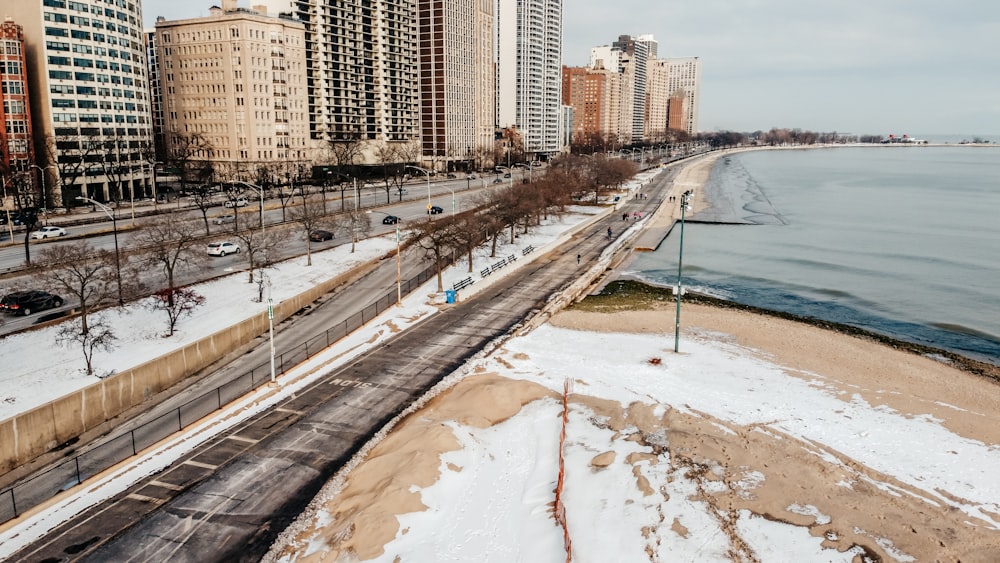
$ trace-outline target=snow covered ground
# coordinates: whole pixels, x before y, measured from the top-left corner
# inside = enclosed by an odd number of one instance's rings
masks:
[[[434,313],[445,300],[443,293],[428,299],[437,290],[434,278],[403,299],[403,307],[391,308],[370,323],[283,376],[277,389],[265,386],[223,410],[211,420],[196,425],[129,466],[88,482],[45,510],[29,516],[0,532],[0,560],[41,536],[58,523],[164,467],[214,434],[288,397],[302,387]],[[119,338],[113,351],[96,355],[94,362],[97,371],[106,373],[139,364],[212,333],[257,313],[262,305],[256,302],[256,286],[248,283],[245,270],[231,275],[191,287],[206,298],[206,305],[180,321],[173,337],[164,338],[166,319],[136,303],[101,313]],[[95,376],[85,376],[81,351],[54,345],[58,325],[3,338],[5,370],[0,375],[0,418],[9,417],[96,382]],[[275,303],[309,287],[321,279],[333,278],[367,260],[374,260],[395,249],[395,234],[361,241],[353,254],[348,245],[313,253],[313,266],[305,266],[305,257],[288,260],[268,269]],[[487,247],[474,252],[473,271],[479,271],[509,254],[521,255],[521,250],[533,245],[536,257],[577,226],[606,211],[606,207],[573,206],[567,214],[544,222],[511,243],[499,244],[496,258],[491,258]],[[461,291],[463,297],[483,290],[530,260],[530,255]],[[467,260],[461,259],[443,274],[445,288],[469,276]],[[316,366],[330,362],[322,373],[312,373]]]
[[[951,432],[937,417],[903,412],[871,402],[818,374],[797,374],[716,332],[685,335],[683,354],[673,354],[671,335],[583,331],[546,325],[509,341],[444,384],[458,395],[454,400],[440,397],[392,432],[400,434],[390,446],[374,449],[348,474],[331,483],[264,561],[564,562],[564,535],[553,518],[564,382],[571,382],[565,457],[565,511],[574,562],[692,561],[839,562],[887,560],[905,562],[926,559],[1000,561],[1000,447]],[[459,445],[442,448],[431,486],[406,485],[408,476],[392,458],[404,445],[427,454],[436,444],[419,441],[442,427],[449,429]],[[423,508],[399,514],[397,488],[418,496]],[[497,378],[547,387],[547,395],[505,387]],[[399,467],[399,474],[365,473],[367,464]],[[384,546],[375,537],[398,521],[398,530]],[[950,522],[930,524],[929,513]]]

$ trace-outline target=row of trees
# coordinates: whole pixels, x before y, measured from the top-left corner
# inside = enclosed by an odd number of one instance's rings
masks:
[[[81,347],[88,374],[94,374],[94,351],[112,349],[116,338],[113,328],[95,311],[109,305],[148,296],[147,306],[166,315],[166,337],[172,336],[180,320],[204,304],[204,297],[177,280],[181,270],[199,268],[208,258],[203,248],[207,239],[198,220],[183,219],[168,212],[142,225],[133,235],[131,251],[118,255],[109,250],[98,250],[86,241],[60,243],[42,251],[32,273],[53,290],[78,303],[78,323],[67,323],[58,335],[60,342]],[[625,160],[565,155],[552,162],[545,175],[530,183],[513,183],[482,192],[473,209],[454,216],[431,216],[408,227],[407,243],[423,249],[425,255],[438,269],[438,290],[442,290],[441,270],[450,255],[468,255],[471,272],[473,249],[488,242],[494,257],[500,240],[505,236],[511,239],[528,230],[550,214],[560,214],[571,201],[595,201],[630,178],[636,171],[635,163]],[[248,221],[233,233],[248,268],[248,282],[256,285],[257,300],[262,302],[267,280],[265,270],[273,265],[282,246],[292,240],[304,240],[306,265],[312,265],[312,243],[309,234],[321,230],[350,237],[351,249],[371,231],[370,214],[360,211],[327,214],[320,194],[302,194],[288,211],[290,223],[266,227],[259,222]]]

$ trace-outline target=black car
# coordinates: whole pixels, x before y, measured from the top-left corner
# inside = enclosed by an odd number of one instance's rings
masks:
[[[428,209],[428,213],[432,215],[435,214],[440,214],[444,212],[443,208],[439,206],[430,206]]]
[[[397,224],[400,220],[400,218],[396,216],[392,215],[387,215],[382,221],[383,224]]]
[[[56,295],[39,290],[13,292],[0,299],[0,309],[8,313],[26,316],[42,310],[61,307],[63,304],[63,299]]]
[[[335,236],[332,232],[325,230],[315,230],[309,233],[309,239],[314,242],[319,242],[331,240]]]

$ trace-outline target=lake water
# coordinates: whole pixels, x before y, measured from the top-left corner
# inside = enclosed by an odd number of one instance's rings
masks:
[[[688,219],[740,223],[732,225],[687,223],[684,236],[683,283],[688,288],[749,305],[856,326],[901,339],[948,350],[1000,365],[1000,147],[850,147],[844,148],[744,152],[719,158],[705,191],[710,207]],[[677,227],[656,252],[639,254],[630,266],[632,273],[656,283],[676,284],[679,231]]]

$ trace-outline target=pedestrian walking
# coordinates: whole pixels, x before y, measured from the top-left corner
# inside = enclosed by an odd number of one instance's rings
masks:
[[[628,219],[628,214],[629,213],[625,212],[622,217],[623,221],[627,221]]]
[[[578,265],[581,263],[581,255],[579,254],[577,254],[576,258]]]
[[[613,234],[613,231],[611,227],[608,227],[607,231],[607,235],[609,239],[612,238]],[[627,213],[626,216],[627,218]]]

